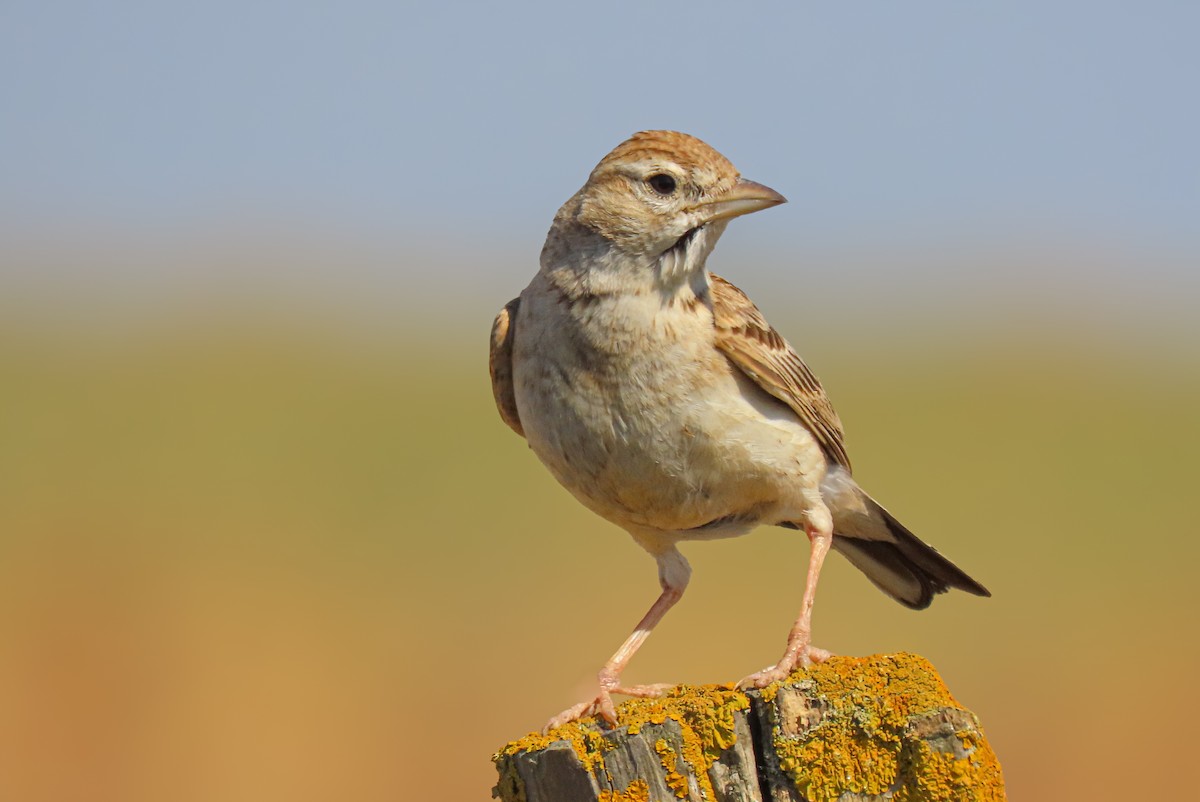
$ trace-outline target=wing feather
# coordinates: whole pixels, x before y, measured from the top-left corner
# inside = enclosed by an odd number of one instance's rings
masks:
[[[491,332],[489,367],[494,397],[500,416],[506,424],[518,434],[525,437],[515,400],[512,365],[512,347],[514,327],[519,309],[520,299],[515,297],[500,312],[495,319]]]
[[[730,361],[767,392],[787,404],[815,436],[828,457],[850,471],[850,462],[844,444],[844,434],[840,420],[818,379],[786,341],[769,323],[749,298],[738,288],[719,276],[711,274],[711,292],[718,347]]]

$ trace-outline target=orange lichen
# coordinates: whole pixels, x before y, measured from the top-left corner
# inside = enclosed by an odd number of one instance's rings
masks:
[[[635,734],[647,723],[660,724],[669,719],[678,723],[682,734],[681,756],[706,799],[714,799],[714,792],[707,772],[724,751],[736,743],[735,715],[740,711],[749,709],[749,697],[729,686],[706,685],[702,686],[678,686],[659,699],[635,699],[622,704],[619,710],[621,723],[628,725],[630,734]],[[687,778],[670,767],[664,779],[680,798],[687,795]]]
[[[603,753],[611,749],[611,745],[606,741],[595,720],[590,718],[569,723],[548,732],[533,732],[518,740],[508,744],[493,757],[493,762],[525,752],[539,751],[556,742],[565,741],[571,745],[586,770],[595,775],[597,768],[603,768]]]
[[[910,774],[912,781],[899,789],[894,797],[895,802],[918,802],[922,800],[968,800],[972,802],[1002,802],[1006,799],[999,763],[989,744],[976,733],[964,731],[955,734],[969,754],[962,760],[953,755],[935,750],[923,741],[915,741],[907,756],[913,768]]]
[[[599,794],[599,802],[649,802],[649,786],[644,780],[634,780],[624,791],[602,790]]]
[[[659,756],[666,774],[665,779],[668,787],[672,789],[678,798],[687,797],[688,787],[687,777],[677,771],[678,757],[675,751],[665,739],[659,738],[654,745],[655,751]]]
[[[778,720],[773,730],[773,743],[782,769],[791,777],[797,789],[813,802],[837,799],[846,792],[870,795],[893,793],[896,800],[948,800],[1003,799],[1003,787],[994,754],[970,731],[955,733],[966,759],[937,751],[908,731],[915,717],[948,709],[961,710],[928,661],[910,654],[861,658],[832,658],[765,690],[764,698],[774,703],[782,686],[794,685],[820,712],[805,716],[801,724]],[[903,765],[916,770],[900,772]]]
[[[491,758],[499,771],[499,779],[495,790],[507,798],[525,800],[524,787],[511,758],[522,753],[539,751],[557,742],[566,741],[574,750],[585,770],[595,776],[598,770],[603,770],[603,754],[613,746],[605,740],[593,719],[573,722],[546,733],[534,732],[516,741],[510,742]]]
[[[991,802],[1005,798],[999,763],[971,715],[957,704],[929,662],[915,655],[899,654],[862,658],[832,657],[761,691],[772,724],[770,749],[797,790],[812,802],[834,801],[847,793],[890,797],[897,801],[944,800]],[[686,797],[693,777],[703,799],[716,798],[708,772],[726,749],[736,744],[736,716],[750,707],[749,697],[729,686],[679,686],[657,699],[631,699],[618,707],[619,725],[635,735],[645,726],[674,721],[682,734],[678,745],[671,736],[657,738],[652,745],[662,764],[664,783],[680,798]],[[614,747],[613,733],[604,733],[596,720],[585,719],[544,734],[532,734],[505,747],[495,758],[502,777],[498,790],[507,792],[505,798],[522,800],[526,797],[510,757],[566,740],[601,788],[611,788],[612,780],[605,771],[604,754]],[[642,802],[650,793],[646,782],[635,782],[623,791],[601,792],[604,802]]]
[[[735,713],[749,708],[749,697],[729,686],[677,686],[658,699],[631,699],[618,706],[618,726],[627,727],[630,734],[637,734],[646,724],[661,724],[670,719],[678,724],[682,734],[682,746],[678,754],[666,742],[661,741],[673,754],[669,765],[662,749],[658,752],[663,761],[665,783],[682,797],[687,795],[688,776],[679,770],[678,759],[682,758],[707,800],[715,797],[707,772],[725,750],[736,743]],[[555,742],[566,741],[572,746],[586,770],[599,779],[602,787],[607,784],[600,776],[604,769],[604,753],[612,750],[612,744],[604,737],[596,720],[589,718],[559,727],[547,733],[533,733],[509,744],[493,757],[501,773],[501,787],[514,789],[516,798],[525,798],[508,758],[524,752],[541,750]]]

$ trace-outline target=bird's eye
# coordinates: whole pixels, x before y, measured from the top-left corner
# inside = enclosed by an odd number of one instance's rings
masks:
[[[659,173],[651,176],[646,181],[653,190],[662,195],[670,195],[675,192],[677,184],[675,178],[668,174]]]

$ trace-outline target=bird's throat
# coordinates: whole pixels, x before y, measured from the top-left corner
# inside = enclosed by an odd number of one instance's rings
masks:
[[[686,251],[689,246],[694,240],[704,226],[700,225],[688,230],[684,235],[679,238],[670,250]]]
[[[676,286],[687,281],[693,276],[703,271],[704,265],[713,242],[706,224],[688,230],[669,248],[659,256],[656,263],[659,279],[664,286]]]

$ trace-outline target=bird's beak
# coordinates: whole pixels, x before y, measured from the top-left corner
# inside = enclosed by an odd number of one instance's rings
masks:
[[[739,178],[736,184],[724,193],[703,201],[694,208],[705,224],[727,219],[761,210],[787,202],[785,197],[773,190],[759,183]]]

